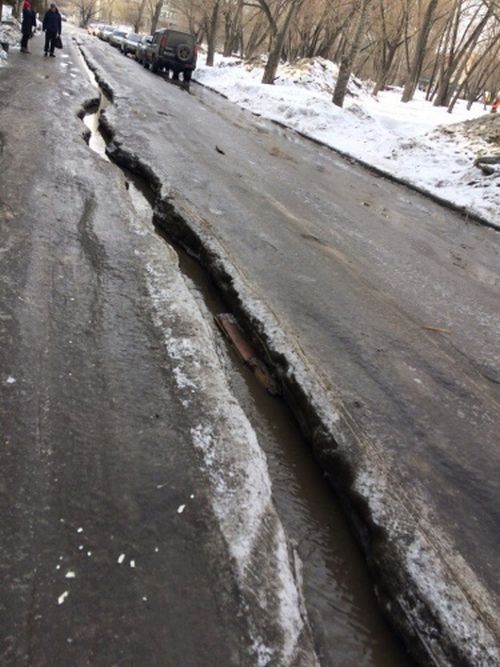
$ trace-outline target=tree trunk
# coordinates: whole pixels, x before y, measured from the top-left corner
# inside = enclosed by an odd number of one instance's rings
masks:
[[[434,106],[446,106],[449,104],[452,90],[451,87],[451,80],[455,73],[460,71],[464,68],[467,56],[471,54],[489,19],[493,11],[492,6],[488,5],[487,11],[480,21],[475,27],[468,38],[457,53],[451,53],[447,66],[441,73],[435,100],[434,101]]]
[[[463,84],[462,82],[457,88],[450,102],[448,107],[447,112],[451,114],[456,103],[463,89]]]
[[[349,80],[355,59],[359,50],[362,35],[366,19],[367,8],[370,0],[360,0],[359,5],[359,14],[358,23],[348,52],[342,58],[338,76],[332,99],[332,102],[339,107],[343,106]]]
[[[226,10],[224,17],[225,34],[223,55],[227,57],[231,56],[237,49],[241,22],[241,16],[243,5],[243,0],[238,0],[238,4],[234,13],[229,9]]]
[[[439,0],[430,0],[426,10],[422,27],[419,33],[417,44],[410,72],[406,82],[401,100],[403,102],[409,102],[413,97],[420,77],[425,55],[426,48],[433,20],[433,16]]]
[[[262,84],[274,84],[275,79],[278,66],[280,61],[284,43],[288,33],[292,19],[296,12],[300,4],[300,0],[292,0],[287,16],[286,16],[281,28],[274,36],[262,80]]]
[[[163,6],[164,0],[158,0],[156,4],[155,5],[154,11],[151,22],[151,27],[150,31],[153,35],[157,28],[160,16]]]
[[[136,20],[134,24],[134,31],[139,34],[143,18],[146,2],[146,0],[141,0],[136,18]]]
[[[216,44],[218,22],[219,8],[220,0],[215,0],[212,11],[209,23],[207,27],[207,55],[206,66],[214,66],[214,60]]]
[[[384,61],[380,69],[372,95],[377,96],[380,91],[385,89],[389,80],[389,76],[391,72],[397,50],[401,45],[401,43],[389,45]]]

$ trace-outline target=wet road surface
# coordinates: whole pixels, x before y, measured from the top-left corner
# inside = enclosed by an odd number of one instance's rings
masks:
[[[179,272],[176,256],[143,220],[130,199],[122,173],[96,156],[83,142],[83,126],[76,115],[84,101],[96,95],[68,54],[54,61],[34,54],[29,69],[15,52],[10,67],[1,72],[0,237],[3,276],[0,285],[0,418],[2,425],[0,496],[0,662],[4,665],[255,665],[262,655],[281,664],[310,666],[317,663],[308,624],[300,604],[293,559],[272,500],[265,461],[250,425],[228,386],[211,332]]]
[[[121,153],[133,163],[140,160],[163,185],[170,201],[200,238],[217,246],[227,262],[236,267],[257,300],[262,300],[324,391],[332,397],[332,432],[355,471],[355,492],[368,502],[370,520],[391,532],[375,558],[381,571],[393,557],[402,576],[394,585],[401,594],[403,613],[414,623],[415,593],[452,635],[441,641],[430,630],[426,640],[438,663],[457,641],[466,653],[498,636],[498,488],[497,484],[499,416],[499,243],[496,231],[468,224],[459,216],[399,186],[392,184],[265,122],[254,119],[210,93],[192,97],[146,72],[102,43],[92,42],[85,48],[102,67],[100,73],[114,90],[114,106],[105,114]],[[426,589],[425,576],[436,574],[434,590]],[[451,623],[445,608],[451,604],[458,618]],[[451,592],[438,586],[446,580]],[[405,597],[405,586],[414,589]]]
[[[260,443],[266,454],[273,486],[273,497],[288,536],[292,541],[302,562],[302,578],[304,602],[311,624],[316,650],[322,665],[350,666],[379,665],[384,667],[409,666],[411,662],[385,621],[377,607],[372,585],[360,552],[351,535],[338,503],[323,473],[300,434],[298,425],[283,401],[268,395],[250,370],[243,366],[235,351],[224,338],[231,385],[257,433]],[[209,276],[194,259],[177,247],[181,269],[198,295],[201,308],[208,309],[207,320],[227,310],[228,305],[221,297]],[[135,207],[152,218],[155,197],[143,180],[124,170]],[[112,104],[103,94],[98,110],[85,116],[84,123],[91,131],[89,147],[107,161],[106,141],[99,129],[99,115]],[[91,81],[97,87],[94,75],[81,60]],[[213,322],[214,335],[221,335]]]

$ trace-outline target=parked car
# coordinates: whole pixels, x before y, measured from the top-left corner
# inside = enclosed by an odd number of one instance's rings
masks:
[[[139,43],[137,44],[135,52],[135,60],[141,64],[145,64],[145,52],[147,47],[152,45],[153,37],[154,36],[148,35],[142,37]]]
[[[116,28],[114,26],[106,25],[99,30],[98,35],[103,41],[109,41],[109,38]]]
[[[138,44],[141,40],[141,35],[134,33],[130,33],[122,40],[120,48],[123,54],[127,55],[128,53],[132,53],[135,55],[136,48]]]
[[[121,48],[121,44],[122,44],[124,39],[127,35],[127,33],[120,29],[115,29],[111,34],[108,41],[113,46],[117,48]]]
[[[192,34],[166,29],[155,32],[152,44],[145,49],[146,61],[150,66],[153,72],[164,70],[169,74],[170,69],[173,73],[173,78],[178,79],[182,71],[184,81],[189,83],[192,73],[196,66],[197,54],[196,36]]]

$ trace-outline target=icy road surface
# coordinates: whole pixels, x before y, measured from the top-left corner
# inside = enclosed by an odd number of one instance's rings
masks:
[[[229,387],[210,328],[178,268],[177,257],[134,208],[121,171],[92,152],[83,139],[84,126],[76,114],[96,92],[78,65],[76,52],[43,59],[41,38],[32,40],[30,68],[20,54],[12,54],[10,64],[0,72],[0,248],[2,264],[0,287],[0,421],[2,428],[0,455],[0,664],[5,665],[153,665],[194,666],[317,665],[297,578],[298,566],[272,501],[267,465],[255,433]]]
[[[106,110],[107,128],[115,135],[115,157],[134,168],[140,163],[162,188],[165,230],[202,253],[214,271],[231,276],[229,288],[275,351],[289,383],[302,386],[304,401],[315,410],[323,429],[315,444],[325,466],[334,472],[339,462],[351,472],[336,482],[351,499],[377,540],[364,542],[396,620],[410,632],[419,632],[426,650],[442,663],[457,649],[471,665],[480,653],[486,664],[494,664],[498,619],[498,434],[500,430],[499,387],[499,236],[494,230],[469,224],[464,218],[302,139],[255,118],[210,93],[190,95],[140,67],[105,44],[89,38],[85,47],[114,96],[114,105]]]

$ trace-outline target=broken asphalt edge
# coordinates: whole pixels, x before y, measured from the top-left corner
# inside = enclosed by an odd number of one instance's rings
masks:
[[[230,390],[226,375],[220,364],[212,329],[180,270],[176,251],[163,243],[152,223],[145,228],[133,215],[130,221],[124,220],[125,225],[131,225],[131,232],[139,234],[133,254],[142,258],[146,288],[152,309],[152,321],[161,333],[165,347],[181,379],[176,379],[178,391],[185,401],[195,401],[195,391],[205,397],[203,410],[198,406],[194,413],[199,422],[190,429],[191,441],[198,454],[212,489],[211,503],[227,547],[238,591],[241,607],[250,636],[251,642],[247,649],[254,665],[259,658],[259,651],[263,651],[283,667],[320,667],[302,590],[302,564],[294,544],[288,541],[274,503],[266,458],[251,423]],[[72,111],[82,121],[87,113],[94,113],[99,103],[99,94],[85,97]],[[175,310],[177,321],[188,322],[189,332],[183,337],[172,333],[172,314]],[[190,345],[179,344],[199,340],[204,338],[199,354],[190,354]],[[235,485],[228,491],[228,483],[219,472],[222,468]],[[177,299],[183,305],[172,309],[171,304]],[[265,544],[265,536],[272,535],[272,544]],[[207,400],[211,393],[218,397],[218,401]],[[166,255],[171,255],[171,261],[165,264]],[[241,664],[247,664],[246,659],[240,655]],[[82,134],[85,141],[88,137],[86,129]],[[171,262],[177,270],[170,272]],[[200,379],[200,368],[206,371]]]
[[[500,224],[490,220],[473,210],[455,203],[409,180],[396,175],[338,148],[334,147],[311,135],[295,128],[282,121],[268,117],[244,107],[238,107],[254,116],[263,119],[289,132],[294,133],[307,140],[323,148],[333,152],[349,162],[362,167],[378,176],[405,187],[432,200],[442,206],[463,216],[465,223],[475,223],[500,231]],[[193,79],[192,83],[204,88],[238,106],[236,102],[232,101],[227,95],[204,83]]]
[[[398,633],[405,639],[408,649],[421,664],[451,667],[459,665],[493,667],[500,659],[497,639],[500,634],[495,605],[468,566],[447,542],[446,538],[390,475],[381,450],[358,426],[355,418],[326,380],[310,367],[297,342],[286,331],[273,313],[238,270],[228,251],[212,233],[210,226],[180,193],[174,191],[156,173],[153,166],[146,164],[117,140],[115,127],[104,113],[100,120],[110,140],[108,154],[112,160],[147,180],[156,194],[154,220],[170,239],[184,248],[204,265],[228,302],[274,370],[285,397],[341,501],[354,532],[364,552],[375,583],[375,591],[382,609]],[[107,89],[113,92],[104,72],[81,44],[82,55],[101,86],[105,80]]]

